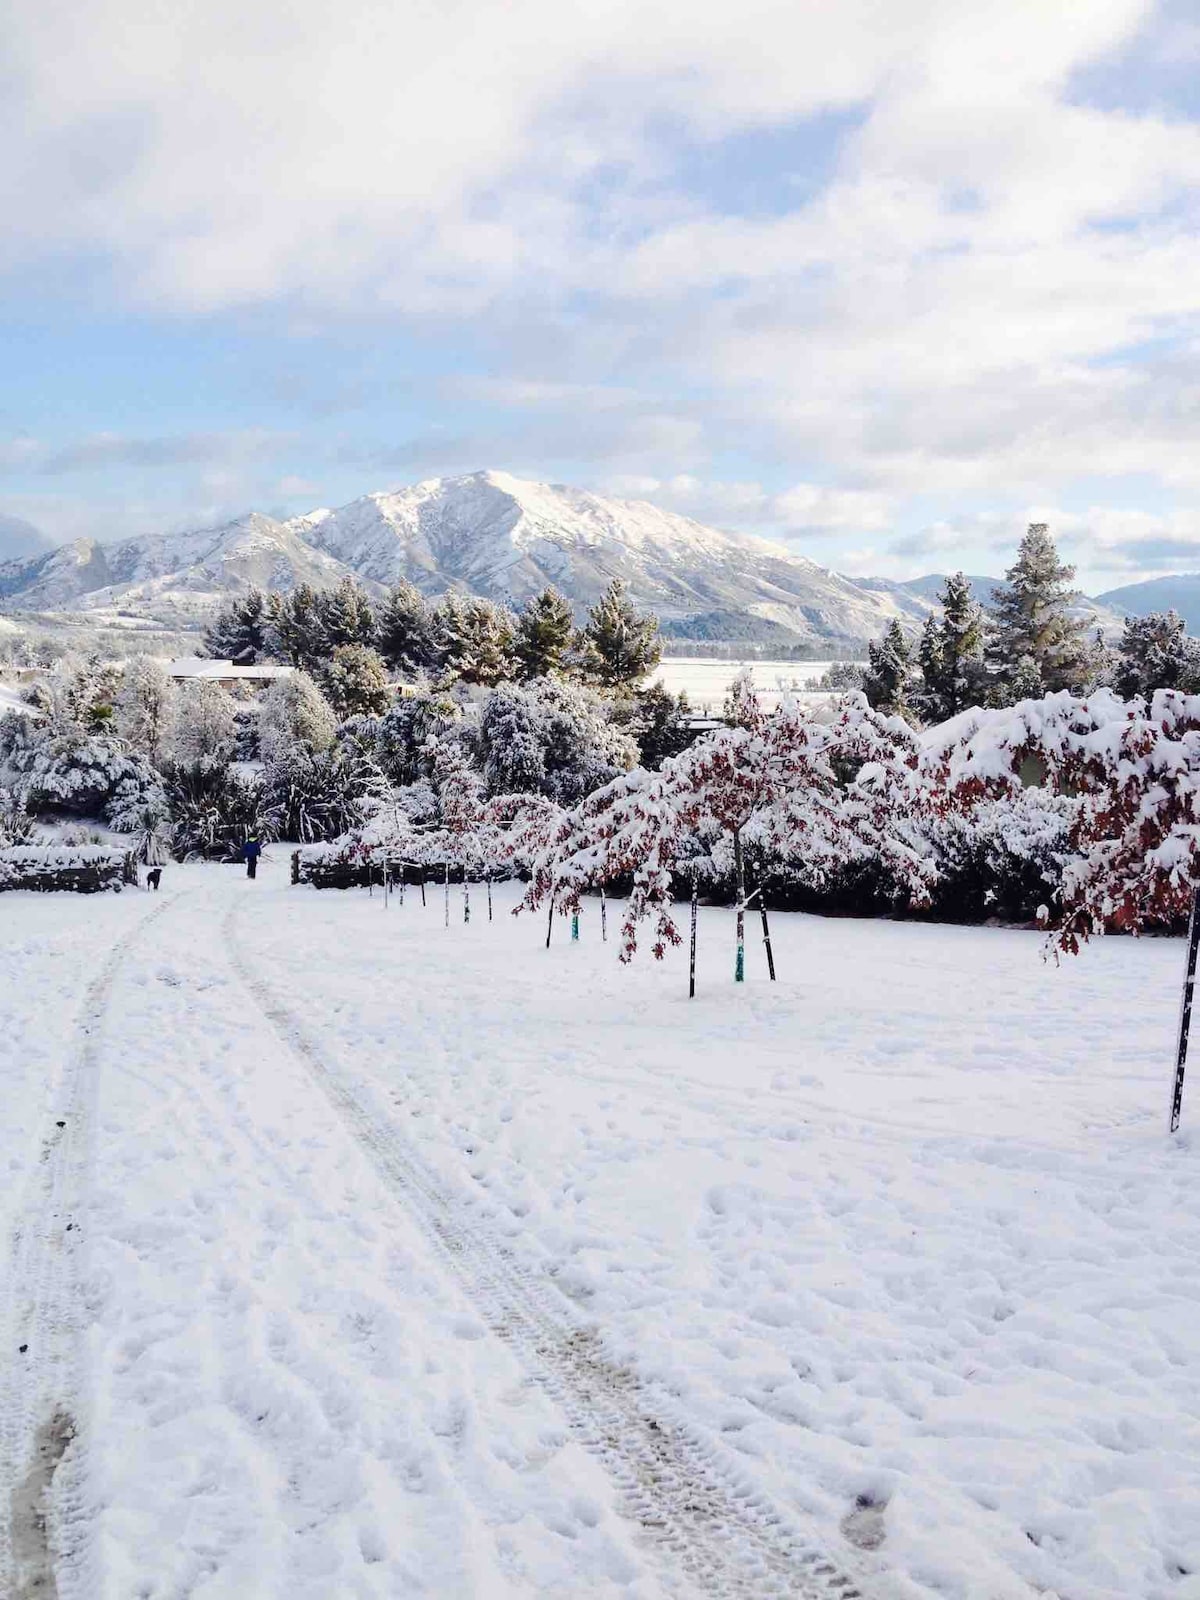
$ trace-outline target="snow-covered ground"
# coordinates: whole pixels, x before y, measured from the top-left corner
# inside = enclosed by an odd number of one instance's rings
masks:
[[[290,889],[280,849],[254,884],[230,867],[167,867],[160,896],[0,896],[0,1214],[10,1246],[0,1361],[0,1428],[25,1595],[43,1557],[35,1492],[54,1467],[50,1545],[61,1600],[458,1597],[861,1595],[867,1600],[1196,1600],[1200,1593],[1200,1148],[1200,1080],[1177,1141],[1163,1131],[1181,953],[1176,941],[1105,941],[1060,968],[1044,964],[1035,933],[774,916],[777,985],[753,949],[749,983],[731,984],[731,915],[702,911],[698,997],[686,999],[686,952],[621,969],[590,904],[575,946],[564,923],[507,916],[511,888],[444,927],[442,900]]]
[[[787,694],[805,691],[809,679],[818,680],[831,665],[830,661],[719,660],[705,657],[663,657],[652,678],[674,694],[686,691],[692,710],[720,715],[734,677],[748,668],[765,709],[772,711]]]

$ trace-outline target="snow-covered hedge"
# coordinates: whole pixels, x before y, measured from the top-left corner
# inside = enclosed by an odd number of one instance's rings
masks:
[[[109,890],[119,891],[126,884],[137,884],[136,862],[132,853],[100,845],[54,845],[14,846],[0,851],[0,890],[66,891],[88,893]]]

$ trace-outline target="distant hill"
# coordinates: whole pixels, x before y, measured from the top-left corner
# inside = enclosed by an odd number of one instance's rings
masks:
[[[1097,597],[1100,602],[1122,612],[1138,617],[1173,609],[1184,619],[1189,633],[1200,633],[1200,573],[1184,573],[1157,578],[1113,589]]]
[[[0,514],[0,561],[23,560],[42,555],[53,548],[52,542],[32,524],[20,518]]]

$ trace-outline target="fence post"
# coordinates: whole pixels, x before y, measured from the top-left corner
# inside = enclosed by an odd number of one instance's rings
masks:
[[[690,933],[689,983],[689,998],[695,998],[695,980],[696,958],[698,911],[698,880],[694,873],[691,900]]]
[[[1189,923],[1187,956],[1182,997],[1170,1122],[1170,1132],[1175,1133],[1180,1125],[1182,1098],[1197,961],[1197,953],[1200,942],[1200,887],[1194,891]]]

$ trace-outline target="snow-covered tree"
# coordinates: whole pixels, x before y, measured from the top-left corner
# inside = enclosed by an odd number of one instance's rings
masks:
[[[1160,689],[1177,689],[1190,694],[1200,691],[1200,642],[1187,636],[1184,621],[1175,611],[1127,618],[1112,672],[1112,686],[1123,699],[1147,698]]]
[[[570,602],[553,586],[549,586],[527,601],[517,620],[513,650],[520,677],[527,679],[538,678],[562,670],[575,633],[574,618]]]
[[[289,596],[271,592],[267,602],[264,635],[266,650],[277,659],[309,672],[316,671],[332,651],[325,630],[320,594],[310,584],[299,584]]]
[[[320,622],[320,632],[326,650],[330,655],[340,647],[352,645],[373,646],[376,634],[376,624],[373,608],[367,592],[354,578],[347,576],[334,588],[316,592],[315,610]]]
[[[580,638],[584,670],[588,676],[609,689],[636,685],[657,665],[662,655],[658,618],[651,613],[639,613],[630,601],[624,581],[616,577],[592,609]]]
[[[969,580],[960,572],[947,578],[939,598],[941,613],[927,619],[917,651],[922,683],[912,696],[924,722],[939,723],[956,715],[968,705],[981,703],[986,695],[986,677],[984,665],[984,620],[982,610],[973,596]]]
[[[367,800],[380,792],[378,769],[351,749],[338,744],[315,749],[294,740],[278,742],[264,766],[262,777],[262,800],[274,836],[306,843],[336,838],[362,822],[368,811]]]
[[[307,673],[297,670],[285,677],[276,680],[262,697],[259,716],[259,741],[262,760],[271,760],[283,746],[295,744],[314,752],[328,749],[337,734],[337,719],[315,682]]]
[[[898,620],[893,618],[881,640],[868,644],[868,666],[864,676],[864,689],[869,705],[887,716],[911,717],[910,698],[913,686],[912,654],[909,642]]]
[[[338,645],[322,675],[322,687],[333,709],[340,718],[361,715],[383,715],[394,697],[385,662],[379,653],[369,646],[359,643]]]
[[[204,654],[210,658],[231,661],[243,664],[253,664],[261,658],[267,648],[268,597],[259,589],[251,589],[246,594],[234,597],[221,608],[204,634]]]
[[[123,680],[115,701],[115,724],[118,734],[136,749],[141,750],[155,765],[160,761],[171,742],[178,709],[178,695],[173,681],[160,661],[146,654],[132,656],[125,664]]]
[[[396,671],[409,677],[435,671],[438,665],[438,658],[432,609],[423,595],[409,582],[402,580],[391,589],[378,609],[376,624],[376,644],[385,661]]]
[[[433,626],[440,673],[444,678],[461,680],[471,684],[492,685],[512,676],[514,664],[513,651],[515,620],[510,612],[488,600],[449,590],[433,609]]]
[[[988,661],[994,680],[993,694],[1003,701],[1015,702],[1032,692],[1079,691],[1091,674],[1092,654],[1086,634],[1086,624],[1073,610],[1081,595],[1071,587],[1076,569],[1060,561],[1047,524],[1031,524],[1020,545],[1017,560],[1007,571],[1005,583],[993,593],[992,631],[988,643]]]
[[[187,764],[210,759],[221,761],[228,760],[233,754],[237,738],[236,717],[237,705],[230,694],[215,680],[202,678],[188,681],[179,694],[172,747],[177,758]]]

